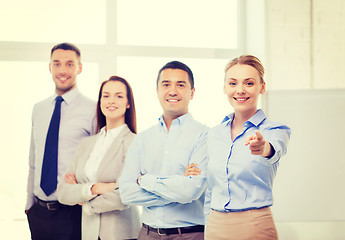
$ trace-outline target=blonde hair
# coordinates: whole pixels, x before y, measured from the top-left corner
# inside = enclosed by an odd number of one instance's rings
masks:
[[[257,70],[259,74],[261,83],[265,82],[264,81],[264,68],[260,60],[256,57],[252,55],[242,55],[242,56],[235,58],[228,63],[225,68],[225,73],[233,66],[237,64],[240,64],[247,65],[251,66]]]

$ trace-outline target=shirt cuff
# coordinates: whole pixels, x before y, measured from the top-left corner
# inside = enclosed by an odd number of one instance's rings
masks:
[[[273,148],[275,152],[273,156],[271,158],[263,157],[268,164],[274,164],[279,161],[280,157],[280,153],[281,152],[277,151],[277,147],[271,142],[268,143],[270,143],[272,148]]]
[[[140,187],[147,191],[151,192],[154,191],[157,181],[157,176],[150,174],[146,174],[142,176],[140,183]]]
[[[91,189],[93,185],[93,183],[89,183],[91,184],[87,184],[84,186],[82,192],[83,190],[83,197],[84,195],[85,199],[90,200],[98,195],[93,195],[91,191]]]

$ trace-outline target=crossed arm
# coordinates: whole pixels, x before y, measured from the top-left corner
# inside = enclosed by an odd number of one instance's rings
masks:
[[[90,191],[93,196],[101,195],[110,192],[114,191],[116,187],[116,183],[114,182],[110,182],[112,183],[96,183],[92,185]],[[65,182],[68,184],[78,184],[78,183],[74,174],[70,173],[67,173],[64,178],[65,178]],[[83,202],[80,202],[79,205],[83,205]]]
[[[97,183],[83,182],[77,182],[76,171],[80,155],[83,151],[83,146],[79,146],[71,163],[68,167],[65,176],[61,180],[58,185],[57,190],[58,200],[62,203],[68,205],[73,205],[78,204],[83,205],[83,210],[87,211],[88,214],[101,213],[116,210],[123,210],[129,207],[125,205],[121,202],[117,183],[115,182],[106,183],[102,182]]]
[[[99,182],[101,183],[96,183],[92,185],[90,191],[93,196],[105,194],[114,191],[116,188],[116,182],[106,183]],[[195,163],[193,163],[186,167],[186,169],[184,175],[185,177],[192,176],[200,175],[201,171],[200,169],[196,167],[198,165]],[[64,178],[66,183],[69,184],[78,184],[75,175],[71,173],[67,173]],[[83,202],[80,202],[79,205],[83,205]],[[141,175],[138,179],[142,177],[145,175]],[[140,185],[138,180],[137,181],[138,185]]]
[[[134,142],[127,153],[126,163],[119,182],[120,186],[120,192],[122,201],[126,204],[133,205],[139,205],[145,207],[162,206],[177,202],[182,204],[189,203],[199,198],[205,190],[206,184],[206,172],[207,160],[205,143],[206,145],[206,136],[202,136],[201,139],[195,147],[189,161],[190,165],[186,167],[185,172],[179,175],[178,174],[166,175],[163,176],[145,172],[145,167],[142,166],[143,162],[140,155],[141,152],[139,148],[140,143]]]
[[[63,181],[59,184],[58,189],[58,193],[59,201],[64,204],[71,205],[80,204],[78,205],[83,205],[83,210],[88,214],[97,214],[110,211],[117,210],[123,210],[129,207],[123,204],[120,198],[118,187],[116,182],[105,183],[101,182],[92,184],[93,183],[78,183],[74,174],[72,173],[67,173],[65,176]]]

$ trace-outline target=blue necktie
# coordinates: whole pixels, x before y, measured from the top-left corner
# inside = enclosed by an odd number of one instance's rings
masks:
[[[44,154],[42,167],[41,178],[40,186],[44,192],[47,196],[51,195],[56,189],[57,185],[58,157],[58,150],[59,132],[61,109],[61,103],[64,99],[60,96],[57,96],[56,99],[55,108],[51,120],[47,134]]]

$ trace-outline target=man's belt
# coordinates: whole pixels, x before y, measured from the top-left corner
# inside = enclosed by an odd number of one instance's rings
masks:
[[[150,231],[158,233],[159,235],[163,235],[180,234],[198,232],[204,232],[204,225],[198,225],[186,227],[172,228],[154,228],[147,225],[143,223],[143,227],[147,229]]]

